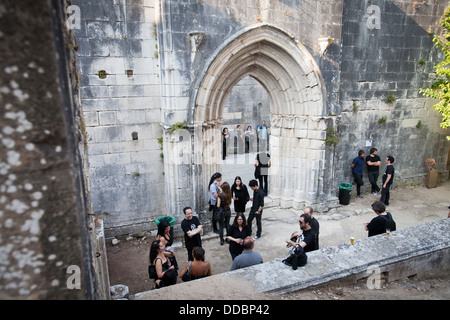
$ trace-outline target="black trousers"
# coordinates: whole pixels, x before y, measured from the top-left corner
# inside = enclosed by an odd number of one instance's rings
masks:
[[[257,237],[261,237],[262,230],[262,226],[261,222],[262,218],[262,210],[260,214],[256,214],[256,212],[251,211],[247,220],[247,223],[250,229],[250,234],[252,234],[252,222],[254,218],[256,218],[257,230],[256,235]]]
[[[389,205],[390,195],[389,191],[391,186],[390,184],[386,186],[386,188],[383,187],[381,191],[381,197],[380,201],[384,203],[387,207]]]
[[[268,175],[260,175],[258,179],[259,181],[259,185],[261,189],[264,193],[266,196],[268,193]]]
[[[377,184],[377,181],[379,174],[378,172],[369,172],[368,174],[369,182],[371,183],[372,189],[371,193],[377,193],[381,190],[380,189]]]
[[[360,193],[360,187],[365,184],[364,183],[362,179],[362,175],[359,175],[355,173],[353,173],[354,179],[356,183],[357,187],[357,194],[359,197]]]

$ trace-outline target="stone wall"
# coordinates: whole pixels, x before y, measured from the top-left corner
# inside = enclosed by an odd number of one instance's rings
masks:
[[[367,142],[378,149],[378,153],[382,160],[381,174],[385,166],[384,159],[388,154],[395,157],[396,181],[397,185],[405,183],[424,183],[426,174],[425,159],[430,157],[435,159],[444,179],[449,176],[446,169],[449,144],[445,140],[446,131],[439,128],[441,116],[432,107],[433,102],[419,95],[419,89],[427,87],[431,83],[433,67],[441,57],[439,52],[433,48],[432,39],[434,34],[440,32],[439,19],[449,1],[438,1],[414,8],[410,1],[370,1],[370,5],[376,5],[381,9],[380,14],[381,21],[380,28],[368,29],[368,1],[345,1],[343,13],[342,60],[340,65],[339,104],[330,110],[336,115],[336,129],[341,141],[334,147],[335,169],[336,183],[353,181],[350,164],[361,148],[368,155],[371,147]],[[364,172],[365,189],[370,191],[370,185]],[[387,102],[389,96],[393,102]]]
[[[114,235],[133,231],[136,225],[140,230],[152,228],[151,218],[166,214],[163,155],[161,139],[163,135],[160,123],[160,74],[158,57],[160,50],[157,39],[155,1],[75,1],[71,2],[80,8],[80,28],[75,30],[80,49],[78,53],[81,77],[80,91],[87,136],[92,199],[95,212],[105,215],[105,230],[115,229]]]
[[[0,4],[0,49],[2,53],[0,64],[0,115],[1,139],[0,152],[0,298],[5,299],[107,299],[109,295],[108,274],[99,267],[105,265],[104,242],[96,233],[90,200],[85,158],[85,144],[78,88],[79,84],[76,55],[77,46],[73,32],[65,23],[67,2],[55,1],[22,1],[19,3],[8,2]]]
[[[440,57],[432,46],[432,34],[439,31],[439,19],[448,1],[442,0],[413,7],[410,1],[366,0],[308,0],[304,1],[246,0],[187,0],[183,1],[167,0],[106,0],[99,3],[74,1],[81,9],[81,28],[75,30],[80,46],[81,95],[86,126],[94,211],[107,213],[105,226],[116,234],[155,227],[151,222],[160,215],[170,214],[181,222],[183,206],[191,206],[201,215],[207,205],[207,182],[212,173],[220,170],[220,130],[231,115],[224,105],[222,97],[237,98],[232,89],[245,76],[262,79],[270,99],[271,152],[275,160],[272,173],[275,180],[273,196],[286,206],[300,207],[306,204],[335,201],[339,183],[352,181],[350,166],[359,149],[370,150],[370,145],[378,148],[381,159],[390,153],[396,158],[397,184],[423,182],[426,172],[423,160],[429,157],[435,158],[444,178],[449,174],[446,170],[449,146],[445,139],[446,131],[439,129],[440,115],[431,108],[432,102],[419,96],[418,90],[431,82],[433,66]],[[288,37],[286,48],[275,50],[277,57],[270,56],[270,44],[263,39],[259,47],[252,47],[245,35],[264,28]],[[239,75],[214,72],[232,60]],[[297,61],[287,54],[289,45],[303,49],[303,58]],[[340,141],[326,145],[327,131],[331,127]],[[298,72],[291,80],[280,76]],[[385,103],[391,92],[396,101]],[[241,41],[241,47],[232,43],[234,39]],[[182,131],[172,129],[182,124]],[[214,88],[214,94],[204,93]]]

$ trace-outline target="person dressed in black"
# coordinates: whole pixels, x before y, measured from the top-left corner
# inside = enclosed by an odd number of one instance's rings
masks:
[[[234,206],[235,212],[239,213],[240,212],[245,212],[245,207],[250,198],[248,190],[246,186],[242,182],[242,180],[240,176],[236,176],[236,177],[232,186],[231,189],[232,194],[234,202]]]
[[[253,203],[247,220],[250,230],[252,230],[252,222],[254,218],[256,218],[257,228],[256,236],[254,238],[255,240],[261,237],[262,229],[262,223],[261,223],[264,204],[264,194],[260,187],[259,189],[258,182],[252,178],[249,183],[250,188],[253,190],[253,198],[250,199]]]
[[[376,148],[372,148],[370,149],[370,153],[366,158],[365,162],[366,161],[368,173],[369,182],[371,183],[371,190],[373,195],[377,195],[380,190],[382,190],[378,187],[377,183],[377,181],[379,174],[379,168],[381,164],[381,160],[379,156],[377,154],[377,150]]]
[[[294,246],[298,244],[303,248],[306,253],[311,251],[318,250],[318,246],[316,240],[317,239],[316,234],[311,227],[311,217],[307,214],[303,213],[299,218],[299,223],[301,231],[292,234],[291,239],[286,241],[290,246]],[[297,238],[297,242],[292,240],[293,236]]]
[[[188,260],[193,262],[192,249],[197,246],[200,247],[202,246],[200,233],[202,232],[202,225],[198,217],[193,216],[192,209],[191,207],[184,207],[183,211],[185,215],[185,219],[181,223],[181,227],[184,233],[185,246],[187,250],[188,254]]]
[[[227,152],[228,145],[229,139],[229,137],[228,128],[223,128],[222,135],[222,152],[223,160],[225,160]]]
[[[320,227],[319,223],[317,219],[313,217],[313,208],[310,206],[308,206],[304,208],[304,213],[309,215],[311,219],[310,225],[312,229],[316,234],[316,238],[317,250],[319,247],[319,231]]]
[[[243,240],[251,235],[251,231],[247,224],[245,216],[243,212],[238,212],[235,217],[233,224],[229,227],[229,236],[227,236],[227,239],[230,244],[229,249],[230,255],[234,261],[235,257],[241,254],[243,250]]]
[[[365,223],[365,228],[368,233],[368,237],[369,237],[385,233],[387,228],[391,231],[396,231],[396,224],[392,216],[389,212],[386,212],[386,208],[382,201],[377,201],[372,204],[372,208],[378,217],[373,218],[369,223]]]
[[[394,174],[395,170],[393,165],[394,161],[394,157],[389,155],[386,159],[386,167],[382,179],[383,187],[382,185],[381,197],[380,201],[384,203],[385,207],[389,205],[390,197],[390,193],[389,191],[394,179]]]
[[[170,264],[170,261],[166,258],[165,253],[165,247],[163,243],[159,240],[154,240],[151,246],[149,257],[150,265],[155,267],[156,271],[155,284],[156,288],[160,288],[166,286],[176,284],[177,280],[177,273],[174,266]]]
[[[168,221],[164,220],[161,220],[158,225],[158,232],[157,230],[156,240],[160,240],[163,245],[164,245],[165,249],[165,254],[167,258],[168,258],[170,262],[175,268],[178,272],[178,264],[175,255],[173,247],[172,249],[173,239],[173,229],[170,225]]]
[[[224,236],[223,238],[224,228],[226,231],[228,236],[229,223],[231,216],[231,212],[230,208],[232,197],[230,185],[226,182],[221,184],[220,192],[217,199],[217,210],[221,212],[219,220],[219,232],[220,244],[223,245],[224,243]]]
[[[258,178],[260,187],[264,193],[265,197],[268,193],[268,172],[271,165],[270,156],[265,150],[265,148],[263,148],[257,155],[255,161],[255,168],[258,167],[259,169],[259,174]]]

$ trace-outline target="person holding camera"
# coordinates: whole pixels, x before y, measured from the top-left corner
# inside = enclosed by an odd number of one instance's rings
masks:
[[[306,253],[311,251],[318,250],[317,240],[317,236],[315,232],[311,227],[311,223],[312,219],[309,215],[304,213],[299,217],[299,223],[301,231],[295,233],[291,235],[291,239],[286,240],[287,245],[294,246],[299,245],[303,248]],[[294,241],[296,236],[297,240],[298,241]]]

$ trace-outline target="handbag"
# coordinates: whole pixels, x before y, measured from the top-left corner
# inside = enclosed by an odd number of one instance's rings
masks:
[[[191,266],[191,261],[189,261],[187,269],[185,273],[183,274],[182,279],[183,282],[191,281],[191,276],[190,272]]]
[[[154,265],[149,265],[148,270],[150,280],[151,279],[156,279],[154,280],[158,279],[156,270],[156,266]]]
[[[259,165],[255,167],[255,170],[254,175],[255,179],[259,179],[259,178],[261,174],[260,166]]]
[[[291,251],[290,255],[285,259],[282,262],[287,265],[292,267],[293,270],[295,270],[299,267],[301,267],[307,264],[307,256],[302,246],[298,245],[296,245]]]
[[[214,213],[214,219],[217,221],[221,221],[223,218],[224,209],[221,207],[219,207]]]

